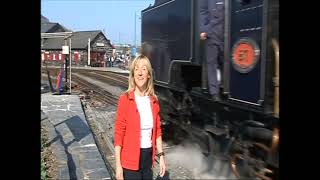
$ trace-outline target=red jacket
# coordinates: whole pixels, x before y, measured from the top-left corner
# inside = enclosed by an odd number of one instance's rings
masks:
[[[121,145],[121,163],[122,167],[127,169],[134,170],[139,170],[140,148],[140,117],[139,112],[137,108],[134,96],[134,91],[129,91],[131,92],[122,94],[119,98],[117,111],[114,130],[114,146]],[[150,97],[150,100],[153,117],[152,142],[152,160],[154,165],[155,158],[156,138],[158,138],[162,133],[160,125],[160,110],[158,101],[154,97]]]

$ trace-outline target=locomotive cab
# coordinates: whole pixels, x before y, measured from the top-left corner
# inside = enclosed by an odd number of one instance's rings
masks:
[[[224,73],[225,77],[224,88],[224,92],[227,96],[227,100],[234,104],[244,105],[250,108],[255,108],[264,113],[278,117],[278,103],[279,99],[278,95],[279,81],[279,66],[278,23],[279,1],[275,0],[252,0],[248,1],[241,0],[237,1],[226,1],[225,14],[225,50]]]

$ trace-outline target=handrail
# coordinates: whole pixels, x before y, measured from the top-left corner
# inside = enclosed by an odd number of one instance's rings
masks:
[[[279,118],[279,86],[280,88],[279,81],[280,77],[279,76],[279,45],[277,40],[273,38],[272,41],[272,45],[274,50],[275,56],[275,77],[273,78],[274,88],[274,115],[275,117]]]

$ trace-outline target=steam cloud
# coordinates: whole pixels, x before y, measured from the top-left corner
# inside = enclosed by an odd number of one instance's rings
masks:
[[[171,149],[167,154],[167,159],[168,163],[172,163],[186,168],[190,170],[193,174],[194,178],[199,179],[235,179],[228,165],[228,163],[213,159],[211,156],[207,157],[202,154],[200,147],[196,144],[192,143],[184,143],[183,145],[179,145]]]

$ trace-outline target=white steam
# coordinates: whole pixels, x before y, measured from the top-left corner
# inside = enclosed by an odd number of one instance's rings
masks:
[[[215,160],[211,157],[207,157],[202,154],[199,146],[195,144],[188,143],[186,144],[177,146],[169,150],[167,154],[166,159],[170,164],[175,164],[186,168],[193,173],[194,178],[199,179],[233,179],[235,178],[232,174],[230,169],[227,163],[219,160]]]

